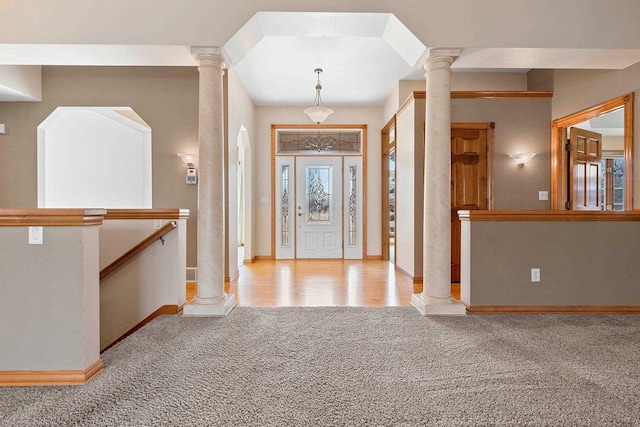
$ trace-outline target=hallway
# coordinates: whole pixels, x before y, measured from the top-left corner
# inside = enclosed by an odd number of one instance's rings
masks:
[[[228,293],[235,294],[240,307],[287,307],[342,306],[363,307],[408,306],[413,292],[413,284],[408,278],[394,271],[394,265],[386,261],[338,260],[260,260],[240,267],[239,277],[228,284]],[[187,284],[187,300],[195,297],[195,284]],[[459,284],[452,284],[452,293],[455,298],[459,298]]]

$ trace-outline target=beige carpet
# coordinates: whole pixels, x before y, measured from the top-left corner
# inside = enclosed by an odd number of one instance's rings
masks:
[[[371,426],[550,425],[640,426],[640,316],[633,315],[512,315],[424,318],[411,308],[237,308],[226,318],[184,318],[180,316],[162,316],[103,354],[106,370],[84,387],[0,388],[0,426],[158,426],[246,425],[253,426]]]

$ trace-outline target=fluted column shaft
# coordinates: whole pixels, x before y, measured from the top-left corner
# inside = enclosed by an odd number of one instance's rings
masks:
[[[198,191],[198,231],[197,235],[198,263],[198,280],[197,299],[218,298],[224,296],[224,209],[223,122],[222,77],[224,72],[222,68],[224,62],[221,55],[200,55],[199,76],[199,163],[200,185]]]
[[[423,296],[447,302],[451,299],[451,186],[450,182],[451,170],[451,137],[450,78],[452,57],[433,56],[427,61],[426,68],[427,83],[426,114],[425,179],[424,208]]]
[[[421,295],[413,295],[412,304],[424,314],[464,314],[464,307],[451,297],[451,94],[450,90],[451,66],[455,58],[451,54],[451,50],[441,53],[433,50],[425,65],[426,73],[426,129],[424,195],[423,262],[423,291]]]
[[[235,296],[224,293],[225,276],[224,269],[225,246],[224,209],[224,138],[223,87],[222,82],[224,61],[220,48],[192,48],[192,52],[199,62],[199,170],[197,243],[198,265],[197,296],[195,300],[185,306],[184,315],[207,316],[226,315],[235,304]]]

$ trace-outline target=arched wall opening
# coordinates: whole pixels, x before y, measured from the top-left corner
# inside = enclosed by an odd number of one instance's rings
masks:
[[[237,203],[238,247],[240,248],[238,261],[241,265],[244,261],[251,262],[253,257],[252,244],[252,185],[251,162],[251,146],[248,132],[245,126],[241,125],[237,138],[238,167],[237,172]]]
[[[152,207],[152,151],[151,128],[131,107],[57,107],[38,127],[38,208],[78,208],[82,207],[147,209]]]

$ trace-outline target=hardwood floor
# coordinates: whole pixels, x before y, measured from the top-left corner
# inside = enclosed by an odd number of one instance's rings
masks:
[[[239,277],[228,284],[228,292],[236,295],[238,306],[266,307],[291,306],[356,306],[361,307],[408,306],[414,286],[408,278],[395,272],[393,264],[385,261],[337,260],[282,260],[276,261],[260,260],[240,267]],[[187,300],[196,296],[196,283],[187,283]],[[459,299],[459,284],[452,284],[453,297]]]

